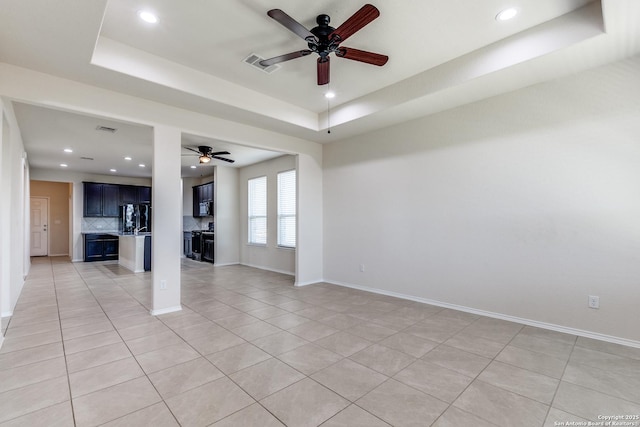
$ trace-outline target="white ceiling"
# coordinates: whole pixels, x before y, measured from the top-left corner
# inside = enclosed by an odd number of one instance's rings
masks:
[[[268,75],[240,62],[251,53],[267,58],[307,48],[306,43],[265,14],[271,8],[280,8],[309,29],[316,26],[315,17],[322,12],[332,17],[331,23],[335,28],[360,8],[363,1],[302,2],[277,0],[241,1],[221,6],[215,2],[194,1],[187,7],[172,0],[110,0],[99,35],[217,77],[317,113],[326,110],[326,100],[321,96],[325,89],[316,87],[316,54],[282,64],[278,72]],[[331,88],[339,94],[338,103],[346,102],[409,78],[426,70],[583,6],[593,0],[517,0],[522,15],[512,22],[496,22],[495,15],[510,3],[503,0],[471,1],[467,0],[425,1],[376,0],[375,5],[382,15],[345,42],[346,46],[387,54],[391,60],[382,68],[334,57],[331,58],[332,74]],[[136,12],[142,9],[154,10],[160,18],[158,25],[146,25],[140,22]]]
[[[322,96],[326,89],[315,84],[315,54],[281,64],[278,70],[269,75],[242,62],[252,52],[267,58],[305,48],[305,42],[266,15],[269,9],[280,8],[308,28],[314,27],[316,14],[327,13],[336,27],[362,6],[363,1],[333,0],[312,3],[289,0],[239,0],[231,2],[154,0],[30,0],[26,1],[0,0],[0,61],[218,117],[323,143],[334,141],[588,69],[640,53],[640,2],[633,0],[587,0],[435,0],[375,1],[381,16],[347,40],[343,45],[390,55],[389,62],[381,68],[332,56],[330,88],[338,93],[327,116],[328,103]],[[22,104],[15,107],[29,157],[36,165],[61,162],[54,150],[49,154],[43,147],[55,141],[59,146],[81,135],[87,157],[102,157],[105,138],[112,138],[110,147],[121,156],[124,149],[139,149],[150,157],[150,128],[117,122],[120,130],[114,135],[100,135],[95,131],[83,133],[72,125],[95,129],[95,118]],[[200,140],[185,134],[182,145],[210,145],[217,149],[230,151],[240,165],[269,155],[215,140]],[[135,13],[143,8],[156,12],[160,20],[157,25],[144,24]],[[498,22],[494,16],[506,7],[516,7],[520,12],[512,21]],[[125,172],[137,177],[140,169]],[[138,134],[136,144],[126,140]],[[325,131],[331,122],[331,135]]]
[[[62,169],[87,173],[136,177],[150,177],[152,168],[152,129],[147,126],[46,108],[13,101],[14,112],[19,123],[30,166],[43,169],[60,169],[62,164],[68,165]],[[182,134],[182,146],[196,148],[201,145],[211,146],[216,151],[228,151],[232,154],[223,157],[235,160],[233,164],[216,160],[204,165],[199,164],[198,155],[184,148],[181,163],[181,176],[188,177],[207,176],[213,174],[213,166],[238,168],[280,156],[282,153],[262,150],[188,134]],[[97,130],[99,126],[117,129],[114,133]],[[72,149],[72,153],[66,153],[64,149]]]

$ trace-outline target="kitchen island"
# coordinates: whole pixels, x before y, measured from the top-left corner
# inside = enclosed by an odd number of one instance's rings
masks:
[[[119,234],[119,253],[118,264],[136,273],[146,271],[150,271],[151,243],[151,233],[141,233],[137,234]]]

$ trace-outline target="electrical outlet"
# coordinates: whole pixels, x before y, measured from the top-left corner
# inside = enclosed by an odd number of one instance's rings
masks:
[[[166,280],[160,280],[160,289],[162,290],[166,290],[167,288],[167,284]]]
[[[590,295],[588,298],[588,306],[589,308],[598,309],[599,307],[599,296],[594,296]]]
[[[360,264],[360,272],[365,272],[365,266],[364,264]]]

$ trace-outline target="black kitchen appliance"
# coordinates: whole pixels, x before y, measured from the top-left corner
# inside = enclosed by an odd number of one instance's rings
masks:
[[[206,202],[200,202],[199,207],[199,213],[201,217],[208,216],[213,216],[213,202],[209,201],[204,201]]]
[[[214,233],[211,231],[203,231],[201,236],[201,250],[202,248],[201,256],[201,260],[207,262],[214,263]]]
[[[137,231],[142,232],[151,232],[151,206],[148,204],[125,204],[120,206],[119,212],[118,231],[124,234],[133,234]]]
[[[192,234],[192,259],[199,261],[201,260],[202,250],[202,231],[196,230],[191,232]]]

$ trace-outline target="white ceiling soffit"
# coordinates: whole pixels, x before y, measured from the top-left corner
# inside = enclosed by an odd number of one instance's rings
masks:
[[[482,85],[467,93],[456,93],[457,88],[468,87],[471,82],[604,34],[604,26],[600,2],[588,0],[519,1],[528,18],[506,26],[496,25],[492,8],[499,13],[504,1],[474,2],[452,0],[445,8],[432,0],[405,6],[391,0],[377,0],[381,16],[350,39],[347,45],[390,55],[390,62],[381,68],[349,61],[349,68],[338,58],[332,59],[332,87],[342,94],[331,108],[331,126],[342,126],[357,133],[358,123],[368,122],[369,130],[399,120],[435,112],[538,82],[535,76],[526,75],[518,83]],[[304,42],[265,15],[268,9],[281,8],[308,28],[314,27],[315,14],[327,13],[334,18],[333,25],[339,25],[360,6],[352,2],[313,7],[313,12],[305,2],[260,0],[251,5],[240,2],[225,9],[218,4],[198,2],[200,9],[164,0],[146,1],[161,17],[159,30],[142,29],[135,21],[135,13],[142,5],[139,1],[111,0],[108,4],[91,62],[95,65],[167,87],[192,96],[314,132],[328,128],[327,101],[321,97],[326,88],[315,86],[315,62],[303,58],[281,64],[283,68],[271,74],[259,73],[241,61],[251,52],[268,57],[304,48]],[[456,9],[461,12],[455,16],[450,16]],[[447,91],[455,96],[442,97]]]

